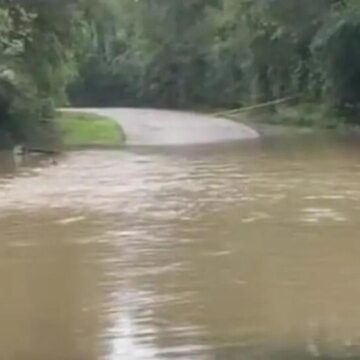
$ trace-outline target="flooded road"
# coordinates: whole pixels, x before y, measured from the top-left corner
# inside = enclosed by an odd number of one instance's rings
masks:
[[[40,161],[16,169],[7,154],[1,154],[0,169],[0,359],[21,360],[146,360],[191,359],[208,360],[267,359],[358,358],[360,342],[360,222],[360,142],[309,137],[264,140],[237,145],[219,145],[207,147],[130,149],[122,151],[85,151],[65,154],[58,165],[50,167]]]
[[[244,124],[223,118],[192,112],[146,109],[122,108],[76,108],[67,110],[73,112],[81,112],[90,113],[106,117],[112,119],[122,127],[126,135],[126,144],[133,146],[162,146],[202,144],[219,143],[259,138],[259,134],[255,130]]]

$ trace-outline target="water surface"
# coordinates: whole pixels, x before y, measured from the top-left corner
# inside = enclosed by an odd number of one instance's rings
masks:
[[[306,136],[206,147],[129,149],[122,151],[88,151],[69,153],[55,166],[48,166],[45,159],[15,166],[8,154],[0,155],[0,358],[9,359],[118,360],[196,359],[206,360],[269,359],[356,358],[360,353],[360,240],[360,150],[357,140]]]

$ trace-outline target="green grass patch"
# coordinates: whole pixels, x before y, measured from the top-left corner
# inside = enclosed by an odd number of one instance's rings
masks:
[[[61,112],[55,121],[62,135],[63,144],[67,147],[118,147],[125,144],[125,135],[118,123],[108,118],[92,114],[73,112]]]
[[[284,104],[262,109],[258,109],[231,115],[230,118],[236,120],[242,121],[244,118],[248,124],[261,124],[278,125],[292,127],[308,128],[331,129],[340,129],[346,125],[347,121],[345,118],[337,114],[326,105],[321,103],[302,102],[297,104]]]
[[[344,124],[345,120],[340,117],[323,104],[309,103],[304,102],[294,105],[285,105],[277,106],[274,111],[268,117],[268,121],[269,123],[293,126],[314,127],[333,129]]]

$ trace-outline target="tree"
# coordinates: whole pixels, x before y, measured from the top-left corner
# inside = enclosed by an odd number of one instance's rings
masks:
[[[62,2],[58,1],[28,0],[1,0],[0,5],[0,16],[1,20],[0,37],[0,130],[9,134],[16,140],[23,141],[39,128],[42,119],[51,115],[56,104],[64,101],[66,84],[72,72],[72,52],[78,7],[80,3],[73,1]]]

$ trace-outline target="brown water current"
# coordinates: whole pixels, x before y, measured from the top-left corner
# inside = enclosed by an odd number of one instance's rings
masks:
[[[19,360],[145,360],[194,359],[198,360],[307,359],[318,358],[335,359],[360,358],[360,140],[304,136],[251,141],[247,143],[195,147],[126,149],[122,151],[85,151],[68,153],[54,166],[41,159],[15,165],[11,157],[4,152],[0,158],[0,359]]]

